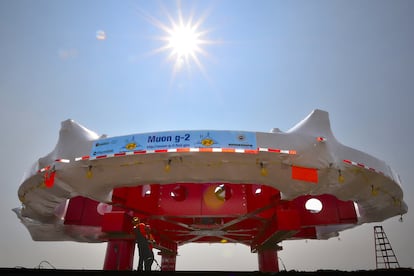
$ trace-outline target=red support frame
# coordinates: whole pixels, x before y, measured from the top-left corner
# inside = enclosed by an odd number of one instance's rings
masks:
[[[258,267],[260,272],[279,272],[279,268],[277,250],[264,250],[258,252]]]
[[[357,223],[357,217],[353,201],[341,201],[331,195],[301,196],[289,201],[281,200],[279,191],[271,187],[257,184],[201,183],[174,183],[168,184],[141,185],[134,187],[125,187],[113,189],[113,211],[100,215],[96,210],[98,203],[86,198],[72,198],[66,215],[65,224],[88,225],[101,225],[102,232],[106,234],[107,250],[103,269],[132,270],[135,245],[131,232],[132,228],[132,216],[137,216],[144,222],[150,225],[156,242],[155,248],[161,256],[161,271],[175,271],[179,246],[189,243],[239,243],[250,246],[252,253],[258,253],[259,270],[265,272],[279,272],[277,252],[280,248],[277,243],[289,239],[317,239],[317,225],[331,225]],[[306,209],[306,201],[312,198],[318,199],[323,207],[318,213]]]
[[[107,243],[107,247],[106,252],[103,269],[106,270],[133,270],[133,266],[135,246],[135,241],[130,239],[110,239]]]

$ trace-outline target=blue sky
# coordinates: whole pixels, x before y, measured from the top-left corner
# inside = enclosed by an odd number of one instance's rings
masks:
[[[414,2],[407,0],[378,0],[350,1],[332,0],[253,1],[247,0],[199,1],[103,1],[2,0],[0,4],[0,77],[1,177],[3,188],[0,204],[0,216],[3,223],[0,238],[0,267],[35,267],[45,259],[58,268],[102,269],[106,245],[65,242],[34,242],[11,209],[21,205],[16,194],[23,176],[34,161],[50,152],[56,144],[61,122],[70,118],[98,133],[113,136],[152,131],[199,129],[258,131],[267,132],[275,126],[286,132],[315,109],[329,111],[334,136],[343,144],[361,150],[387,162],[401,177],[408,212],[401,224],[396,217],[381,222],[402,267],[414,267],[414,219],[410,209],[414,206],[414,194],[412,168],[414,125],[413,97],[414,75]],[[284,241],[279,256],[288,270],[344,269],[373,269],[375,265],[373,224],[367,224],[341,233],[339,237],[324,241]],[[183,270],[257,270],[257,257],[245,246],[187,245],[180,249],[176,269]],[[166,32],[159,26],[171,26],[168,15],[176,21],[179,9],[185,21],[192,15],[207,43],[200,46],[204,52],[197,55],[201,67],[192,61],[174,74],[174,62],[168,58],[170,50],[154,52],[165,45]],[[99,30],[105,31],[106,39],[100,41],[96,35]]]

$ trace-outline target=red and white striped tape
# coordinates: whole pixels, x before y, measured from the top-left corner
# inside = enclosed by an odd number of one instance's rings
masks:
[[[296,154],[296,150],[285,150],[279,149],[263,148],[259,148],[258,150],[262,152],[270,152],[279,153],[295,155]]]
[[[384,173],[375,169],[371,167],[367,166],[364,164],[349,160],[346,159],[342,161],[348,164],[363,168],[371,171],[377,173],[384,175]]]
[[[52,167],[52,165],[48,165],[48,166],[42,168],[37,171],[39,173],[40,173],[50,170]],[[65,163],[70,163],[70,160],[66,159],[55,159],[54,162]]]
[[[75,157],[75,161],[88,160],[102,159],[106,158],[123,156],[132,155],[146,154],[159,153],[174,153],[197,152],[203,152],[226,153],[237,153],[256,154],[259,152],[269,152],[293,155],[297,153],[295,150],[272,149],[270,148],[246,149],[222,148],[176,148],[174,149],[168,149],[148,150],[144,150],[125,152],[104,155],[94,156],[89,156],[89,155],[76,158]]]

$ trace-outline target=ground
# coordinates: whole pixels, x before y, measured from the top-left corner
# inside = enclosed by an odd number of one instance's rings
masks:
[[[148,272],[126,271],[113,271],[91,270],[72,270],[50,269],[37,269],[15,268],[0,268],[1,275],[27,275],[40,273],[43,275],[75,275],[79,276],[80,274],[101,276],[112,275],[124,276],[135,275],[184,275],[182,276],[199,275],[211,276],[220,275],[231,276],[264,275],[274,275],[287,276],[294,275],[307,276],[328,275],[326,276],[335,275],[374,275],[380,273],[391,275],[413,273],[414,269],[410,268],[381,269],[379,270],[365,270],[351,271],[329,270],[305,271],[297,271],[293,270],[289,271],[271,272],[245,271],[247,272],[231,271],[177,271],[173,272],[167,271],[154,271]]]

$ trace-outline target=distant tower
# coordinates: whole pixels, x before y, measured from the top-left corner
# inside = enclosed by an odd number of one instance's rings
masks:
[[[376,261],[376,268],[379,269],[384,268],[388,269],[393,268],[399,268],[400,266],[389,241],[384,231],[382,226],[374,226],[375,247]]]

